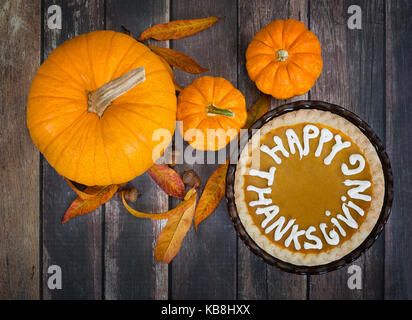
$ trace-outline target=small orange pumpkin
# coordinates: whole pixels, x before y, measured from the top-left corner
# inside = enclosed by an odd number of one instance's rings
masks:
[[[323,64],[321,54],[321,46],[319,41],[315,34],[308,30],[303,23],[292,19],[287,20],[277,20],[270,23],[258,32],[248,47],[246,53],[246,66],[250,79],[255,82],[259,90],[278,99],[288,99],[294,96],[304,94],[310,90],[321,73]]]
[[[163,63],[156,54],[130,36],[111,31],[97,31],[79,36],[66,42],[53,51],[39,69],[33,81],[29,95],[27,111],[27,125],[34,143],[57,172],[71,180],[86,185],[104,185],[124,183],[145,172],[155,161],[152,154],[158,143],[151,138],[157,129],[167,129],[173,134],[175,126],[177,100],[172,79]]]
[[[193,148],[199,150],[209,150],[214,151],[222,148],[235,138],[246,121],[247,115],[245,99],[242,93],[238,90],[226,79],[219,77],[204,76],[195,80],[192,84],[188,86],[179,94],[178,99],[177,120],[181,121],[179,128],[181,134],[189,143]]]

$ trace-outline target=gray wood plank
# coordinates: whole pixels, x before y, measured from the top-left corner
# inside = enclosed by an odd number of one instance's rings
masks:
[[[384,4],[382,0],[358,1],[336,0],[332,1],[310,1],[310,25],[312,30],[318,37],[322,45],[324,65],[322,74],[310,92],[310,98],[314,100],[322,100],[343,106],[353,111],[370,124],[381,139],[385,139],[385,77],[384,44]],[[349,275],[347,267],[324,275],[310,277],[309,299],[378,299],[383,297],[384,249],[384,236],[382,235],[367,253],[361,256],[355,263],[362,268],[363,282],[363,290],[349,290],[347,283]],[[349,5],[359,5],[362,10],[362,30],[350,30],[347,26],[347,20],[350,16],[347,12]]]
[[[273,20],[293,18],[303,22],[308,26],[307,15],[307,1],[295,0],[269,1],[251,0],[240,0],[238,10],[239,46],[239,89],[244,93],[248,108],[252,106],[259,96],[259,92],[253,82],[249,79],[245,65],[246,64],[245,55],[247,47],[257,32]],[[241,299],[306,299],[306,276],[295,275],[284,272],[263,262],[248,249],[240,239],[238,239],[238,297]],[[307,94],[286,101],[272,99],[271,109],[291,101],[307,99]]]
[[[181,250],[172,262],[171,299],[236,299],[236,234],[228,215],[225,203],[222,201],[212,216],[200,224],[197,235],[192,227],[183,242]],[[171,47],[193,57],[201,66],[209,68],[208,72],[201,74],[224,77],[237,87],[237,2],[227,0],[206,0],[195,4],[193,1],[172,1],[171,6],[171,20],[200,18],[211,16],[224,16],[226,17],[211,28],[190,37],[173,41]],[[201,179],[203,188],[210,175],[217,166],[197,164],[193,166],[185,165],[177,165],[179,172],[191,169],[195,170]],[[182,86],[186,86],[202,75],[193,75],[176,70],[176,79]],[[173,200],[173,207],[178,203]]]
[[[43,197],[42,201],[43,223],[43,299],[100,299],[102,295],[102,215],[103,211],[102,207],[89,214],[73,219],[62,226],[61,218],[76,196],[61,176],[43,159]],[[59,45],[63,42],[74,37],[79,34],[95,30],[102,30],[104,22],[104,9],[102,1],[87,1],[81,0],[69,1],[54,1],[43,0],[44,16],[43,45],[44,59]],[[50,5],[59,5],[62,10],[62,29],[48,29],[47,24],[47,10]],[[62,270],[62,290],[49,290],[47,284],[48,276],[48,269],[50,265],[59,265]]]
[[[158,236],[166,221],[154,221],[136,218],[127,212],[117,195],[105,206],[105,299],[168,299],[168,266],[157,262],[154,257],[154,248]],[[106,0],[106,28],[121,32],[122,25],[131,31],[133,36],[137,38],[142,31],[154,24],[167,22],[169,18],[169,0],[155,1],[122,1]],[[147,173],[133,180],[130,184],[136,187],[140,195],[135,207],[144,212],[163,212],[168,210],[168,197],[153,181]],[[159,45],[168,45],[167,41]]]
[[[30,138],[26,125],[26,103],[31,82],[40,63],[40,27],[41,17],[39,1],[2,1],[0,5],[0,107],[0,244],[0,300],[7,299],[39,299],[40,252],[39,248],[40,212],[39,153]]]
[[[412,129],[411,125],[412,117],[412,110],[410,106],[412,95],[410,88],[412,81],[410,70],[412,70],[412,46],[410,41],[412,29],[411,19],[412,13],[412,1],[391,0],[386,2],[386,66],[386,72],[387,134],[387,148],[392,162],[395,196],[391,216],[386,227],[385,258],[385,299],[412,299],[412,278],[410,272],[410,266],[412,262],[412,253],[409,232],[412,227],[410,216],[410,210],[412,203],[410,188],[412,184],[412,160],[411,143]]]

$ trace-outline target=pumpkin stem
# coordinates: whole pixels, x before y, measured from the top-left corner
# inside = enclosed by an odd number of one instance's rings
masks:
[[[145,81],[145,67],[140,67],[130,71],[122,76],[112,80],[102,86],[93,92],[88,92],[88,112],[96,113],[100,118],[107,108],[111,105],[114,100],[127,92],[138,84]]]
[[[289,55],[288,53],[289,52],[283,49],[279,49],[281,50],[278,50],[276,54],[276,58],[280,61],[283,62],[287,60]]]
[[[226,109],[218,108],[213,104],[210,104],[206,106],[206,111],[208,115],[222,115],[230,117],[234,117],[235,115],[230,109]]]

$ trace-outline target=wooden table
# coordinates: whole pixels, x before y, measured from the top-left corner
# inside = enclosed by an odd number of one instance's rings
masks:
[[[204,0],[200,1],[178,0],[139,1],[131,0],[72,1],[52,0],[34,1],[17,0],[0,0],[0,7],[0,227],[0,298],[39,299],[316,299],[389,299],[412,298],[412,243],[411,239],[412,177],[412,89],[412,2],[408,0]],[[148,26],[172,20],[213,16],[226,16],[212,28],[188,38],[163,43],[194,57],[201,65],[211,69],[206,74],[225,77],[243,92],[249,108],[260,94],[245,71],[245,50],[256,32],[272,20],[292,18],[302,21],[319,37],[323,50],[324,68],[321,76],[308,94],[294,99],[322,100],[347,107],[368,122],[384,142],[391,159],[395,182],[395,198],[392,214],[384,232],[370,250],[353,263],[361,268],[362,289],[350,289],[348,267],[320,276],[301,276],[289,274],[267,265],[249,251],[235,233],[223,200],[213,216],[200,226],[198,234],[192,228],[184,241],[181,251],[169,266],[154,261],[154,244],[164,223],[138,219],[127,213],[117,196],[93,213],[77,218],[64,225],[60,223],[63,214],[76,196],[62,178],[54,171],[34,147],[26,128],[26,100],[31,81],[40,64],[54,48],[66,40],[88,31],[106,29],[121,31],[122,24],[136,36]],[[169,199],[145,173],[131,182],[142,192],[137,208],[150,212],[164,211],[176,204],[175,200]],[[47,284],[50,265],[59,265],[62,271],[62,289],[50,290]],[[358,5],[362,10],[362,29],[348,29],[348,7]],[[59,5],[62,11],[62,29],[50,29],[47,22],[50,5]],[[199,76],[176,71],[177,81],[185,87]],[[195,165],[204,184],[215,165]],[[272,99],[272,109],[286,102]],[[179,165],[176,169],[181,173],[191,166]]]

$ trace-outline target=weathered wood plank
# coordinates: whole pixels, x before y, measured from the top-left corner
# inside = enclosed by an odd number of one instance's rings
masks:
[[[358,1],[336,0],[332,1],[310,1],[310,25],[312,30],[318,37],[322,45],[324,65],[322,74],[310,92],[310,98],[314,100],[322,100],[341,105],[353,111],[370,124],[381,139],[385,139],[385,114],[384,95],[385,83],[384,50],[384,6],[382,0]],[[309,297],[313,299],[378,299],[383,297],[384,238],[382,235],[371,249],[354,263],[362,268],[363,284],[363,290],[349,290],[347,283],[349,275],[347,267],[324,275],[311,277]],[[347,25],[347,19],[351,16],[347,13],[349,5],[358,5],[362,10],[362,30],[350,30]]]
[[[184,240],[181,250],[172,263],[171,298],[176,299],[236,299],[236,234],[228,215],[225,203],[222,201],[213,215],[200,225],[196,235],[193,227]],[[203,66],[209,68],[207,75],[224,77],[236,86],[237,82],[237,7],[235,1],[223,0],[206,0],[195,4],[193,1],[176,1],[171,4],[172,20],[198,18],[212,16],[224,16],[226,17],[211,28],[190,37],[172,41],[172,48],[190,55]],[[185,165],[178,165],[180,172],[191,169],[195,170],[201,179],[203,186],[216,167],[215,165],[198,164],[193,166]],[[186,86],[199,76],[176,71],[176,79],[181,85]],[[173,205],[177,205],[174,200]]]
[[[137,219],[126,211],[120,199],[116,196],[106,205],[105,216],[105,299],[168,299],[168,266],[155,261],[154,254],[154,247],[159,233],[165,222],[160,222],[143,219]],[[122,25],[131,31],[134,37],[138,37],[142,31],[154,24],[167,22],[169,18],[169,0],[155,1],[121,1],[107,0],[106,5],[106,28],[120,32]],[[153,181],[147,173],[131,181],[131,185],[135,186],[140,194],[136,206],[140,210],[146,212],[163,212],[168,210],[168,197]],[[162,45],[169,45],[166,41]]]
[[[25,1],[2,1],[0,5],[0,107],[0,244],[0,299],[39,299],[39,293],[40,258],[39,249],[40,211],[39,204],[40,185],[39,172],[39,154],[31,140],[26,125],[26,103],[31,82],[40,62],[40,24],[41,20],[40,6],[38,1],[29,2]]]
[[[392,163],[395,195],[392,213],[385,231],[385,299],[412,299],[412,280],[410,269],[412,262],[412,255],[409,231],[412,227],[410,216],[410,209],[412,205],[411,189],[412,181],[412,153],[411,148],[412,126],[412,110],[410,104],[412,97],[410,87],[412,80],[411,74],[412,66],[412,45],[410,41],[410,35],[412,31],[411,17],[412,13],[412,1],[391,0],[386,2],[386,66],[386,73],[387,133],[387,147]]]
[[[306,299],[306,276],[294,275],[284,272],[263,262],[248,249],[240,239],[238,239],[238,296],[242,299]],[[273,20],[293,18],[303,22],[307,25],[307,1],[295,0],[269,1],[255,1],[243,0],[239,2],[239,15],[238,19],[239,37],[239,89],[244,93],[247,103],[250,108],[259,96],[259,92],[253,82],[249,79],[245,65],[246,64],[245,55],[247,47],[257,32]],[[271,107],[274,108],[290,101],[307,99],[307,94],[287,101],[272,99]]]
[[[43,299],[100,299],[102,295],[102,218],[103,208],[99,208],[92,213],[79,217],[68,222],[64,225],[61,224],[61,218],[76,196],[61,176],[43,159],[43,201],[42,205],[43,215]],[[59,45],[66,40],[74,37],[79,34],[103,28],[104,10],[103,1],[87,1],[83,0],[69,1],[54,1],[43,0],[44,22],[43,39],[44,59]],[[59,265],[62,270],[62,290],[49,290],[47,284],[48,276],[48,269],[50,265]],[[48,15],[47,11],[50,5],[60,5],[62,12],[62,29],[49,29],[47,22]]]

